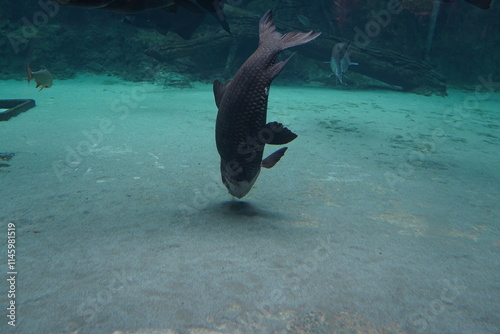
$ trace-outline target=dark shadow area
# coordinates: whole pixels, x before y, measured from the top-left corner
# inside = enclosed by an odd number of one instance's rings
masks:
[[[217,213],[221,213],[227,216],[242,217],[257,217],[278,219],[282,219],[281,215],[276,214],[272,212],[261,209],[255,205],[250,202],[246,201],[236,200],[233,200],[220,203],[214,208]]]

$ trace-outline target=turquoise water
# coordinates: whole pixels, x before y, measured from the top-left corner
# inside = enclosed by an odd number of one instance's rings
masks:
[[[210,85],[196,83],[193,89],[166,89],[158,85],[129,83],[107,77],[85,76],[61,82],[39,93],[21,81],[1,81],[2,97],[35,98],[38,106],[0,125],[3,151],[16,154],[0,172],[4,201],[0,217],[2,231],[14,222],[17,234],[18,296],[19,313],[17,330],[21,333],[39,332],[122,333],[268,333],[277,332],[306,333],[345,332],[356,329],[362,333],[390,332],[399,333],[493,333],[498,329],[496,278],[498,274],[498,156],[499,96],[492,93],[473,110],[462,109],[461,117],[453,108],[475,95],[471,91],[450,90],[448,98],[421,96],[388,91],[334,91],[325,88],[271,87],[268,119],[280,121],[299,135],[280,162],[272,169],[263,171],[245,201],[234,201],[221,184],[214,140],[215,108]],[[4,261],[1,271],[8,272]]]
[[[8,52],[0,60],[0,119],[9,113],[6,99],[33,99],[36,106],[0,123],[0,186],[3,201],[0,210],[0,270],[5,276],[0,285],[1,333],[227,334],[358,333],[500,333],[499,303],[500,103],[498,69],[498,5],[484,11],[473,4],[477,0],[445,2],[391,1],[226,1],[223,12],[206,9],[203,21],[193,6],[213,1],[194,1],[172,13],[172,2],[131,18],[115,11],[64,7],[63,2],[9,3],[0,8],[1,47]],[[214,131],[217,114],[212,82],[230,80],[256,47],[259,17],[272,7],[280,33],[294,29],[323,31],[319,39],[280,54],[279,61],[295,54],[265,95],[269,94],[267,122],[278,121],[298,135],[273,169],[263,169],[249,194],[239,201],[230,195],[222,182]],[[53,85],[40,91],[24,79],[27,62],[37,71],[43,64],[53,75]],[[353,53],[336,61],[343,83],[333,75],[329,61],[335,44]],[[278,149],[266,144],[264,157]],[[360,65],[346,67],[349,58]],[[255,95],[248,88],[242,98]],[[134,0],[120,4],[143,4]]]

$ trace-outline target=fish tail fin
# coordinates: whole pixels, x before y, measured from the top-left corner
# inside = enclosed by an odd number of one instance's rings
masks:
[[[268,10],[264,15],[260,21],[259,26],[259,45],[267,44],[271,47],[277,47],[279,51],[287,49],[292,47],[301,45],[309,42],[317,38],[321,33],[319,32],[310,31],[306,33],[302,32],[294,31],[283,34],[277,32],[273,20],[272,15],[272,11]]]
[[[28,63],[26,66],[26,67],[27,74],[28,78],[27,77],[28,83],[29,84],[32,78],[32,72],[30,67]]]

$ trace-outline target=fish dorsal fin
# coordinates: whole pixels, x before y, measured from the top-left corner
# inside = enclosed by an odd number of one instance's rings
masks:
[[[286,144],[297,138],[297,135],[287,128],[282,124],[278,122],[272,122],[265,124],[264,129],[271,131],[262,131],[262,136],[267,138],[264,138],[265,144],[277,145],[281,145]]]
[[[268,168],[268,169],[274,167],[274,166],[281,158],[284,154],[287,149],[287,147],[284,147],[276,151],[264,159],[261,163],[261,167]]]
[[[215,80],[213,86],[214,95],[216,104],[216,105],[219,109],[219,106],[225,92],[225,90],[228,85],[231,81],[228,81],[228,82],[224,84],[220,81],[219,80]]]

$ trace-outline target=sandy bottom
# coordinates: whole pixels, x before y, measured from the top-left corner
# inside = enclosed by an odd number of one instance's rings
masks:
[[[211,85],[197,84],[193,89],[164,89],[157,85],[130,83],[107,77],[84,76],[74,80],[56,82],[52,88],[39,92],[22,81],[0,81],[0,99],[34,98],[38,106],[0,125],[0,154],[16,154],[1,161],[0,186],[2,193],[0,224],[2,250],[0,271],[7,276],[7,223],[16,225],[16,330],[20,333],[463,333],[499,333],[500,321],[499,257],[500,149],[500,94],[451,91],[448,97],[426,97],[390,91],[345,91],[300,87],[271,87],[267,121],[279,121],[299,135],[274,169],[264,170],[245,201],[234,201],[220,182],[219,160],[214,141],[215,107]],[[7,287],[3,281],[0,292],[2,328],[7,328]],[[278,148],[267,146],[265,155]]]

